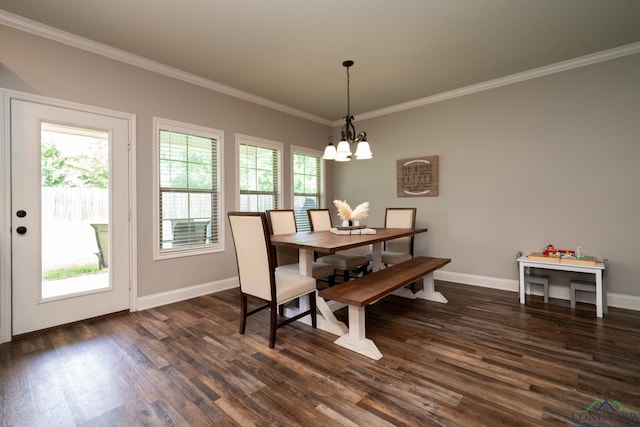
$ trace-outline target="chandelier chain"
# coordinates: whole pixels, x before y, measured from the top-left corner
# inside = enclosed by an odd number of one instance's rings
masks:
[[[347,71],[347,113],[347,117],[350,117],[350,77],[349,68],[348,66],[346,67]]]

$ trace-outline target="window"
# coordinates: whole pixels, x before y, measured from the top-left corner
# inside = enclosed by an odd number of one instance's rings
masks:
[[[222,206],[220,161],[222,154],[223,131],[156,118],[154,119],[157,144],[155,164],[157,171],[155,175],[157,192],[156,215],[156,258],[167,258],[185,255],[214,252],[223,250],[223,235],[224,225],[221,221]]]
[[[295,214],[298,231],[309,231],[310,227],[306,210],[324,207],[324,179],[322,153],[300,147],[292,146],[292,151],[293,207]]]
[[[238,156],[239,206],[240,211],[263,211],[280,208],[281,202],[280,191],[281,161],[282,143],[241,135],[236,136]]]

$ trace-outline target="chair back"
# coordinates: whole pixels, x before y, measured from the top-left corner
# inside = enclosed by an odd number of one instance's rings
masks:
[[[259,212],[229,212],[228,216],[235,247],[241,292],[245,294],[254,296],[267,301],[275,300],[276,296],[275,283],[275,267],[266,217],[265,213]]]
[[[307,211],[309,219],[310,226],[312,231],[327,231],[331,229],[332,225],[331,221],[331,217],[329,209],[309,209]]]
[[[297,232],[297,230],[294,211],[290,209],[281,209],[279,210],[267,210],[266,212],[270,227],[271,234],[275,235],[295,233]]]
[[[385,215],[385,228],[415,228],[416,208],[387,208]],[[413,255],[414,236],[407,236],[385,242],[385,250],[395,252],[408,253]]]
[[[280,210],[268,210],[266,211],[270,232],[273,235],[296,233],[297,229],[294,211],[289,209],[282,209]],[[276,246],[274,248],[277,262],[277,266],[297,263],[299,259],[298,250],[290,247]]]

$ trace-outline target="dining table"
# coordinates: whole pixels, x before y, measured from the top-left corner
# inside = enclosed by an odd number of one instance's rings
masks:
[[[386,241],[427,232],[427,228],[370,228],[359,234],[336,234],[330,231],[320,231],[300,232],[288,234],[271,235],[271,245],[297,248],[299,252],[299,273],[311,277],[312,267],[316,252],[320,256],[346,250],[370,245],[372,255],[371,266],[373,272],[385,268],[382,259],[383,244]],[[316,296],[318,312],[317,321],[317,328],[341,336],[348,333],[348,327],[334,316],[334,312],[345,305],[333,301],[327,302],[321,296]],[[448,302],[440,292],[435,291],[432,278],[425,281],[423,290],[415,294],[405,288],[395,291],[396,295],[409,298],[419,298],[444,303]],[[302,297],[298,307],[288,307],[285,312],[288,317],[308,309],[308,299]],[[306,317],[303,321],[310,323]]]

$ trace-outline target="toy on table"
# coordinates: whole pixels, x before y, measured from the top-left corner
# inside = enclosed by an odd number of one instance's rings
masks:
[[[545,256],[562,258],[575,259],[583,259],[584,257],[581,247],[578,247],[576,251],[563,249],[556,249],[551,243],[544,248],[543,253]]]

